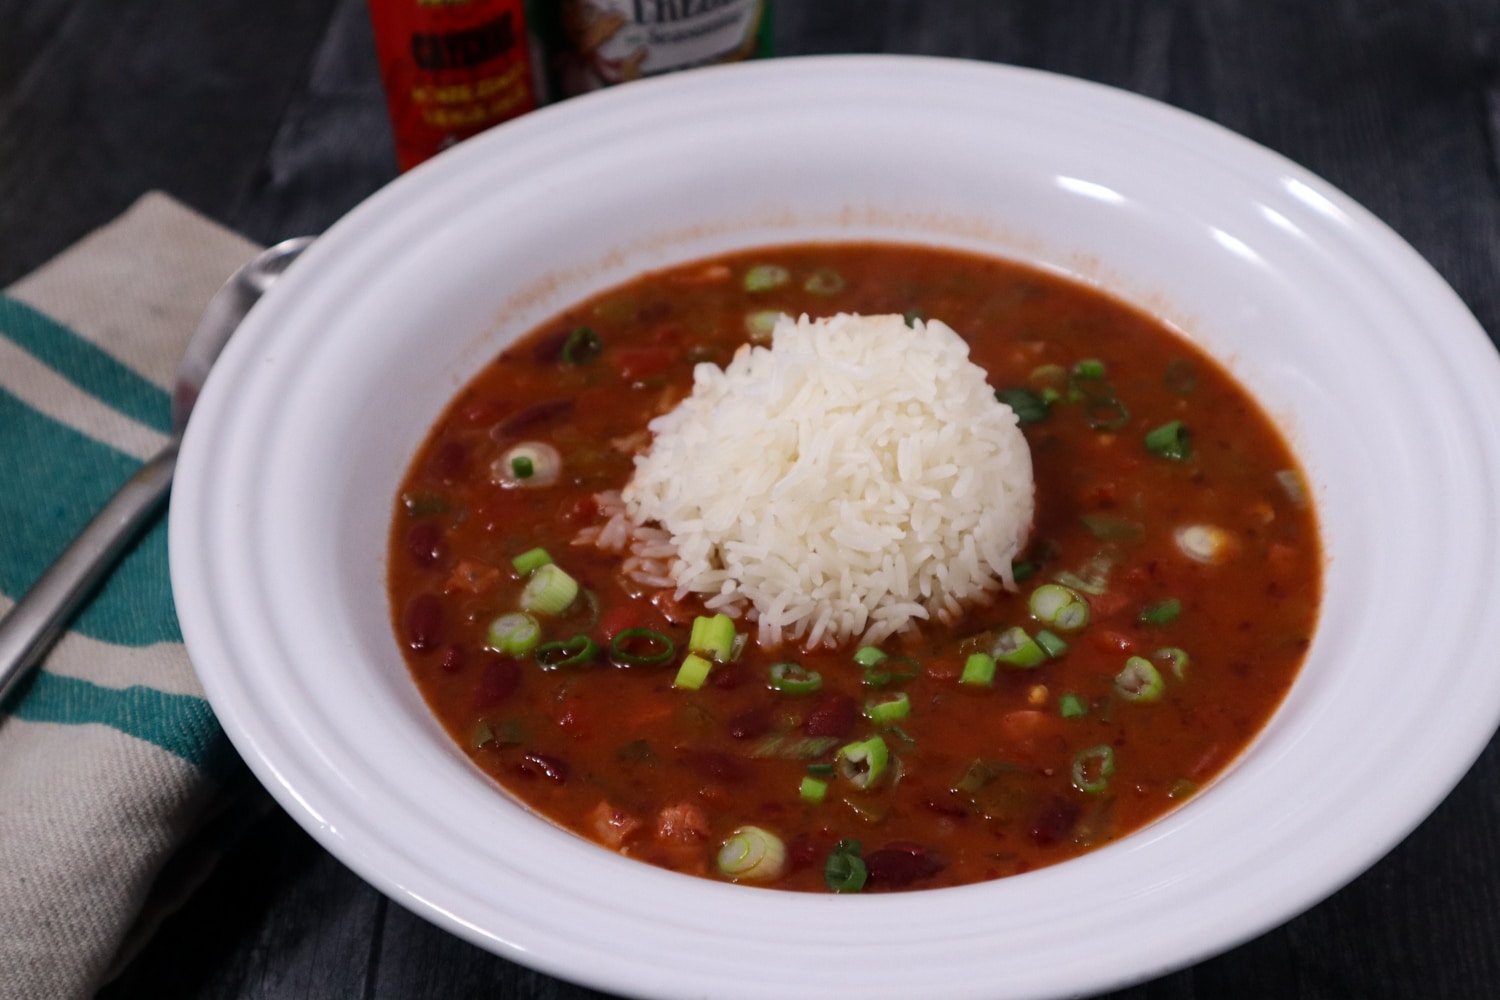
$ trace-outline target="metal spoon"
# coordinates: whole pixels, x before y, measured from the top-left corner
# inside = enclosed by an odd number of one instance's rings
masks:
[[[296,237],[269,247],[243,266],[213,295],[190,341],[176,374],[172,400],[172,434],[166,446],[129,478],[69,546],[0,621],[0,701],[39,662],[63,632],[71,618],[142,529],[168,494],[182,436],[208,371],[243,318],[258,299],[312,241],[313,237]]]

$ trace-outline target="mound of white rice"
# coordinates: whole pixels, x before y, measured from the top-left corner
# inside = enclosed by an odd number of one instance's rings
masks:
[[[819,320],[780,318],[768,347],[743,347],[725,369],[699,364],[690,397],[649,425],[654,437],[623,492],[624,512],[635,528],[636,555],[648,556],[641,578],[675,583],[677,595],[702,594],[708,607],[754,620],[763,646],[799,639],[808,648],[855,639],[873,644],[921,619],[949,620],[968,603],[1013,583],[1011,563],[1025,541],[1034,513],[1030,454],[1011,408],[997,401],[983,370],[968,360],[968,345],[950,328],[935,320],[908,326],[900,315],[862,317],[842,314]]]

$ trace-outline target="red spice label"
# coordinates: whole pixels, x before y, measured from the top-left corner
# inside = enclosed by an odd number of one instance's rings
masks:
[[[534,109],[537,105],[528,46],[523,0],[368,0],[400,169],[405,171],[442,150],[489,127]]]

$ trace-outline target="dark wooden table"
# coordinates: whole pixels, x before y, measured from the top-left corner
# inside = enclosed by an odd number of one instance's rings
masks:
[[[1407,238],[1455,288],[1494,338],[1500,332],[1500,7],[1490,0],[782,0],[776,10],[777,53],[905,52],[991,60],[1057,71],[1133,90],[1210,118],[1291,157],[1344,189]],[[161,189],[260,242],[322,229],[397,173],[364,0],[0,0],[0,288],[116,215],[146,189]],[[274,806],[245,824],[221,864],[103,996],[221,998],[595,997],[601,995],[530,971],[465,944],[392,904],[323,851]],[[1215,959],[1111,996],[1118,998],[1491,998],[1500,996],[1500,750],[1494,744],[1436,813],[1376,867],[1312,911]]]

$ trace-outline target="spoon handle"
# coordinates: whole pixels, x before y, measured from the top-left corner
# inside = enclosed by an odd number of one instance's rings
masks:
[[[77,610],[159,507],[169,490],[177,458],[178,442],[175,438],[165,448],[133,474],[64,551],[0,621],[0,702],[51,646]]]

